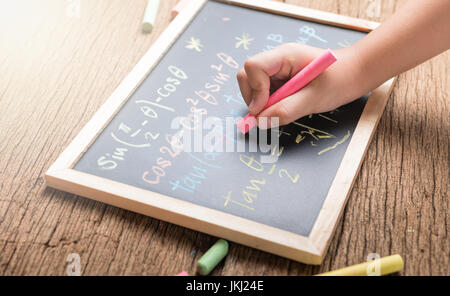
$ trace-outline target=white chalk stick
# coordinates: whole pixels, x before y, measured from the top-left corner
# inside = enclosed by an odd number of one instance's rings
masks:
[[[149,0],[144,14],[143,23],[142,28],[145,33],[150,33],[154,27],[159,8],[160,0]]]

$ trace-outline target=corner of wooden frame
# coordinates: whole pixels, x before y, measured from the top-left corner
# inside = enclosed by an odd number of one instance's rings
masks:
[[[319,215],[308,238],[310,239],[311,243],[317,250],[318,254],[325,255],[327,251],[332,238],[338,223],[344,211],[348,198],[361,166],[370,143],[372,139],[391,93],[397,77],[393,77],[385,82],[373,91],[370,96],[355,130],[361,135],[361,131],[370,129],[370,133],[362,138],[352,139],[342,161],[347,163],[345,168],[342,162],[340,166],[322,207]],[[351,180],[345,179],[335,179],[339,176],[343,175],[343,170],[348,169],[348,162],[355,161],[348,158],[348,154],[355,153],[360,156],[358,163],[350,163],[351,168],[356,169]],[[358,143],[364,143],[364,149],[360,151],[348,150]],[[342,193],[339,188],[344,188],[343,191],[346,192],[345,198],[341,199]],[[334,225],[331,229],[327,225]]]

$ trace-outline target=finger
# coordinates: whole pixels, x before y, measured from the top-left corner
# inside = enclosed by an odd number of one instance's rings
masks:
[[[244,69],[242,69],[238,72],[237,77],[237,78],[241,93],[243,98],[247,105],[249,105],[251,101],[251,97],[252,91],[250,86],[248,80],[247,74],[246,74]]]
[[[265,105],[269,97],[270,93],[270,76],[263,68],[263,64],[255,56],[245,62],[244,68],[248,78],[248,82],[251,88],[251,100],[249,106],[249,112],[252,114],[258,114],[262,109]]]
[[[274,81],[281,82],[279,81],[284,82],[290,79],[295,73],[293,73],[294,68],[295,60],[293,56],[286,56],[283,61],[281,65],[281,67],[279,71],[271,77],[271,80]]]
[[[278,118],[278,122],[280,126],[288,124],[298,119],[307,115],[311,114],[314,109],[314,105],[317,100],[315,99],[320,99],[321,95],[317,90],[317,87],[306,87],[298,92],[273,105],[260,113],[258,117],[258,126],[263,129],[266,125],[263,118]],[[270,124],[267,128],[276,127]]]
[[[251,114],[257,114],[262,111],[270,95],[270,77],[278,73],[282,69],[287,67],[283,66],[285,49],[278,47],[276,49],[260,53],[247,60],[244,66],[245,72],[247,75],[248,82],[252,90],[252,95],[249,110]]]

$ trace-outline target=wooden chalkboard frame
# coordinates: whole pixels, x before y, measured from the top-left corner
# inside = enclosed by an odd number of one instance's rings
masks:
[[[296,234],[171,197],[74,170],[74,166],[141,83],[153,69],[208,0],[194,0],[177,16],[104,104],[63,152],[46,173],[45,178],[48,186],[136,212],[262,250],[308,264],[320,264],[322,261],[341,215],[365,154],[394,84],[395,78],[390,79],[371,93],[316,221],[308,237]],[[378,23],[305,8],[282,3],[262,0],[231,0],[220,2],[292,17],[367,32],[377,28]]]

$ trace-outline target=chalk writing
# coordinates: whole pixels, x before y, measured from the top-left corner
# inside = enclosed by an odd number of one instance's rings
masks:
[[[234,69],[238,69],[239,65],[232,57],[224,53],[218,53],[217,57],[225,64],[211,65],[211,68],[217,72],[212,77],[212,82],[205,83],[203,89],[197,90],[194,92],[197,97],[212,105],[217,105],[219,102],[214,94],[220,91],[225,83],[230,79],[230,75],[223,73],[224,65],[226,65]]]
[[[118,136],[117,137],[115,132],[111,132],[111,137],[117,142],[124,145],[129,147],[140,148],[150,147],[151,145],[148,140],[149,139],[145,138],[145,142],[142,142],[142,139],[140,143],[137,142],[133,143],[134,139],[141,131],[141,128],[132,133],[133,130],[127,125],[121,122],[118,128],[118,129],[121,133],[123,137]],[[156,135],[157,139],[158,135]]]
[[[182,181],[176,180],[177,181],[172,181],[168,182],[172,185],[172,190],[174,191],[178,189],[181,189],[187,192],[192,193],[194,192],[197,186],[197,185],[201,185],[203,181],[206,177],[207,169],[201,168],[196,166],[192,166],[192,172],[182,178]]]
[[[345,48],[351,45],[351,43],[347,40],[342,40],[344,41],[339,41],[338,44],[340,47]]]
[[[266,51],[267,51],[271,50],[284,43],[284,37],[282,36],[284,35],[271,33],[272,34],[267,35],[266,40],[270,41],[272,43],[265,45],[265,47],[261,50]]]
[[[349,130],[347,133],[342,139],[332,146],[326,148],[318,152],[318,155],[320,155],[324,153],[334,149],[339,145],[340,145],[346,141],[350,136],[351,134]]]
[[[254,203],[258,198],[262,190],[262,186],[266,185],[267,181],[265,177],[261,176],[258,178],[252,178],[249,182],[250,184],[245,187],[242,191],[242,197],[243,201],[241,202],[238,200],[234,200],[237,204],[241,206]],[[239,158],[242,163],[253,171],[259,173],[263,173],[265,169],[264,165],[256,160],[254,156],[249,156],[244,154],[240,154]],[[277,174],[279,178],[287,178],[291,183],[295,184],[299,181],[300,177],[298,173],[290,171],[284,168],[278,168]],[[267,175],[273,175],[276,170],[277,170],[278,166],[277,164],[273,164],[269,170],[267,171]],[[231,201],[231,190],[227,196],[227,201]],[[278,149],[279,156],[281,156],[284,149]],[[228,204],[227,202],[223,205],[225,206]],[[251,210],[255,210],[252,207]]]
[[[337,123],[339,122],[329,117],[322,114],[317,114],[317,116],[318,116],[329,121],[336,123]],[[312,114],[307,117],[311,119],[312,118],[313,118],[314,115]]]
[[[235,39],[239,42],[236,42],[235,47],[235,48],[239,48],[242,46],[245,50],[249,50],[249,47],[251,43],[254,39],[249,37],[249,35],[245,33],[241,35],[243,36],[241,37],[235,37]]]
[[[231,197],[232,191],[229,191],[226,195],[220,196],[224,199],[225,199],[224,207],[227,207],[230,202],[234,204],[252,211],[256,210],[254,208],[240,202],[232,199]]]
[[[235,77],[247,59],[263,51],[272,50],[285,43],[296,42],[324,48],[336,49],[350,46],[366,34],[346,28],[255,11],[216,1],[208,1],[147,73],[141,70],[142,83],[133,86],[136,90],[130,93],[111,120],[76,164],[75,169],[117,182],[166,195],[288,231],[307,236],[328,192],[365,104],[357,103],[330,112],[309,115],[279,129],[253,129],[259,133],[256,138],[238,133],[235,122],[249,112]],[[267,155],[277,160],[272,162],[263,160]]]
[[[299,34],[300,34],[297,40],[298,43],[307,44],[311,38],[312,38],[323,43],[327,43],[329,42],[316,34],[316,30],[312,27],[307,25],[303,26],[299,29]]]
[[[165,138],[169,146],[162,146],[159,150],[160,153],[168,156],[160,157],[156,158],[156,165],[152,165],[151,171],[144,171],[142,174],[142,180],[149,184],[159,184],[161,177],[167,176],[165,169],[170,166],[172,166],[172,160],[178,157],[181,151],[173,149],[174,144],[178,139],[174,138],[168,133]],[[153,174],[153,177],[148,175]]]
[[[227,103],[232,103],[230,102],[237,103],[239,105],[245,105],[244,101],[241,94],[239,92],[236,97],[229,95],[224,95],[225,98]]]
[[[128,150],[127,148],[116,148],[113,154],[107,153],[103,156],[99,157],[97,160],[97,164],[100,169],[105,170],[110,170],[115,169],[118,165],[117,160],[122,161],[126,160],[125,159],[125,153],[129,151]]]
[[[294,122],[292,123],[296,125],[303,128],[305,130],[301,130],[297,135],[296,140],[295,140],[297,144],[304,140],[308,135],[312,137],[315,141],[316,140],[333,138],[337,137],[325,131],[314,128],[298,122]]]
[[[195,156],[191,153],[187,153],[191,158],[197,161],[199,166],[195,165],[191,165],[191,170],[187,175],[183,176],[181,180],[173,180],[169,181],[172,191],[183,190],[184,192],[193,193],[196,191],[197,187],[201,185],[207,177],[208,169],[220,169],[220,167],[210,162],[214,162],[220,154],[216,153],[205,153],[200,156],[201,158]]]
[[[186,40],[187,46],[186,44],[185,48],[197,51],[197,52],[201,52],[203,47],[202,43],[201,43],[200,39],[197,39],[193,37],[191,37],[187,42]]]

